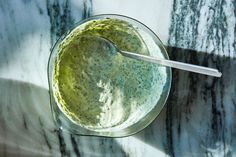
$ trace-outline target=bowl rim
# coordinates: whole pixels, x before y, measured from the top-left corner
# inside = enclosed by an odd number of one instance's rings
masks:
[[[159,47],[164,58],[169,59],[169,57],[166,49],[163,43],[154,31],[149,28],[148,26],[134,18],[125,15],[117,14],[97,14],[81,20],[73,24],[73,26],[71,27],[56,40],[50,50],[50,53],[48,61],[47,70],[48,80],[50,99],[51,112],[52,112],[54,119],[54,121],[57,126],[56,118],[54,114],[52,103],[52,99],[56,99],[54,96],[53,91],[51,79],[50,80],[52,74],[50,73],[51,59],[55,49],[58,44],[62,41],[73,31],[79,26],[89,21],[100,19],[111,18],[123,20],[121,19],[127,19],[127,23],[128,21],[129,23],[128,19],[140,25],[151,33],[147,33],[151,35],[156,39],[153,39],[157,45]],[[105,136],[106,132],[91,131],[94,133],[85,134],[79,133],[75,130],[67,129],[60,126],[57,127],[62,128],[67,132],[79,135],[86,136],[92,136],[109,137],[113,138],[114,137],[125,137],[133,135],[143,130],[153,122],[160,114],[160,113],[163,109],[166,103],[170,93],[172,82],[172,70],[170,67],[166,67],[167,74],[167,78],[168,82],[165,84],[167,84],[166,94],[162,104],[157,105],[162,95],[160,95],[160,97],[158,101],[154,107],[142,118],[144,119],[151,111],[152,113],[155,109],[155,115],[146,123],[145,123],[135,131],[129,132],[123,132],[122,130],[132,128],[142,122],[141,120],[140,120],[133,124],[123,129],[121,129],[122,134],[116,133],[120,131],[117,131],[113,132],[112,134],[106,135]],[[57,106],[65,117],[72,123],[76,125],[82,127],[78,124],[77,124],[70,120],[60,108],[58,104],[56,104]],[[159,106],[159,110],[156,109],[156,106]]]

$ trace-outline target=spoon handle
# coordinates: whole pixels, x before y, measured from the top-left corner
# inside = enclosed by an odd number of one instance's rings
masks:
[[[156,63],[161,65],[178,69],[189,71],[202,74],[208,75],[216,77],[221,77],[222,73],[220,72],[216,69],[200,66],[191,64],[174,61],[171,60],[161,59],[154,57],[138,54],[130,52],[125,51],[121,51],[120,53],[125,56],[131,58],[145,61],[153,63]]]

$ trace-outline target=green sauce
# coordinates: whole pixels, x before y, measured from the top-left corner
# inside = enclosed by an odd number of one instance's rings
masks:
[[[145,43],[136,29],[130,24],[124,21],[115,19],[103,19],[90,22],[78,27],[74,30],[60,43],[58,57],[55,64],[53,79],[54,95],[60,108],[65,114],[70,119],[74,122],[89,129],[100,129],[118,126],[124,123],[136,123],[135,117],[139,116],[143,109],[148,108],[153,108],[158,100],[151,100],[156,93],[152,90],[160,85],[160,89],[164,83],[160,81],[160,76],[158,66],[150,63],[139,61],[125,57],[119,54],[115,55],[106,52],[104,48],[95,41],[83,40],[80,36],[100,36],[109,39],[115,43],[119,49],[148,55],[149,53]]]

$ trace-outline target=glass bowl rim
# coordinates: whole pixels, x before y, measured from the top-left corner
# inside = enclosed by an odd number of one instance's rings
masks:
[[[164,58],[169,59],[169,57],[166,49],[165,48],[163,43],[153,30],[151,30],[148,26],[134,18],[125,15],[117,14],[97,14],[84,19],[83,19],[73,24],[73,26],[71,27],[66,31],[54,42],[52,47],[50,51],[47,68],[48,79],[49,91],[50,95],[51,95],[51,91],[53,94],[53,92],[51,88],[50,75],[50,69],[49,71],[50,65],[50,61],[54,52],[55,48],[58,44],[59,42],[64,40],[67,36],[68,35],[79,26],[89,21],[98,19],[113,18],[121,19],[122,18],[127,19],[127,21],[130,20],[141,25],[143,27],[149,31],[148,34],[152,33],[150,34],[156,39],[153,39],[161,50],[164,50],[160,52],[163,54]],[[107,135],[93,134],[87,134],[89,135],[73,132],[73,134],[75,134],[85,136],[90,136],[111,137],[125,137],[130,136],[136,134],[144,129],[148,126],[159,116],[165,105],[169,96],[170,91],[172,82],[172,71],[170,67],[166,67],[168,72],[167,76],[168,84],[167,91],[164,99],[162,104],[157,105],[159,101],[158,99],[158,101],[152,110],[147,113],[143,118],[144,118],[151,112],[156,109],[156,106],[159,106],[161,108],[157,111],[154,111],[157,113],[148,122],[144,124],[135,131],[130,132],[116,135],[111,135],[105,136]],[[135,125],[139,125],[137,124],[142,120],[140,120],[135,123],[121,130],[131,128]],[[52,112],[53,112],[52,107],[51,96],[50,97],[50,104]],[[66,129],[64,130],[66,131],[71,133],[72,132]],[[64,117],[68,118],[65,114]],[[64,112],[60,110],[63,114],[64,114]],[[119,131],[116,131],[115,134]],[[77,124],[77,125],[81,127],[81,126]],[[71,123],[73,123],[72,120]],[[54,120],[55,122],[55,117]]]

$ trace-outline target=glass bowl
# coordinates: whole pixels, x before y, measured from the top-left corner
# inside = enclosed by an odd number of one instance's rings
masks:
[[[59,52],[59,45],[70,35],[75,31],[83,30],[87,24],[93,21],[105,19],[115,19],[124,21],[129,23],[134,29],[138,31],[141,37],[145,43],[149,51],[149,55],[166,59],[169,59],[167,52],[164,47],[161,41],[155,33],[150,29],[146,26],[140,22],[132,18],[125,16],[121,15],[109,14],[104,14],[91,17],[79,22],[72,28],[67,32],[59,38],[53,47],[49,58],[48,67],[48,76],[50,99],[50,103],[53,116],[57,127],[63,130],[73,134],[82,135],[101,136],[110,137],[122,137],[131,135],[136,133],[140,131],[150,124],[158,115],[161,111],[167,100],[171,85],[172,74],[171,73],[171,68],[162,66],[159,66],[159,68],[162,72],[161,79],[165,80],[164,81],[161,86],[161,90],[160,94],[155,96],[157,101],[149,111],[140,117],[137,117],[137,120],[122,128],[109,128],[98,130],[100,129],[91,129],[87,128],[80,124],[75,122],[64,112],[59,103],[55,94],[55,90],[53,84],[53,78],[55,65],[57,61]],[[139,116],[139,114],[136,115]]]

